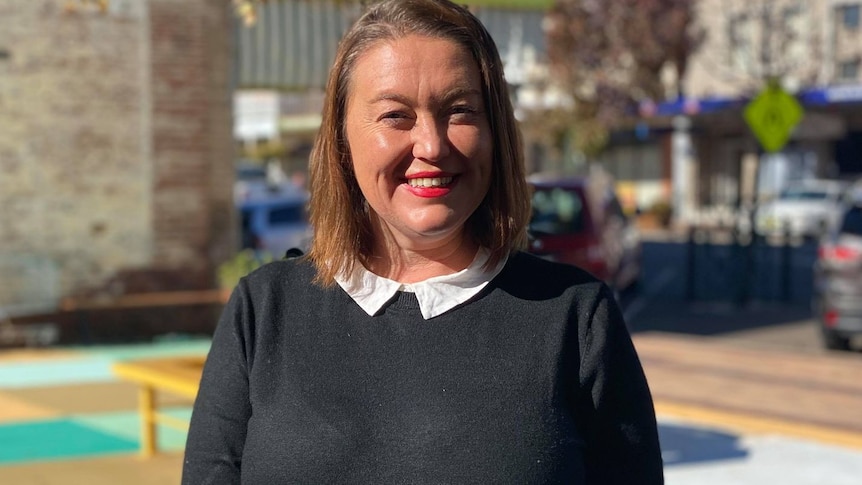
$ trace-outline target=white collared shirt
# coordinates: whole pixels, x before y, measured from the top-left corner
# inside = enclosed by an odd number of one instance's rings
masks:
[[[486,248],[480,248],[471,264],[457,273],[433,277],[423,281],[405,284],[374,274],[361,265],[356,265],[353,274],[348,277],[339,274],[335,279],[341,288],[368,314],[372,316],[379,312],[399,291],[414,292],[417,298],[422,316],[426,320],[442,314],[467,301],[477,294],[501,271],[505,264],[505,259],[489,271],[481,267],[488,260],[490,253]]]

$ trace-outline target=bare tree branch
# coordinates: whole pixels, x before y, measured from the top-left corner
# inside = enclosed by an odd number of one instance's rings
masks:
[[[552,73],[575,101],[570,123],[574,127],[576,144],[588,154],[602,148],[609,129],[617,124],[636,103],[647,100],[660,100],[681,95],[680,83],[686,72],[689,57],[700,45],[704,38],[704,32],[695,21],[695,2],[690,0],[558,0],[547,14],[546,31]],[[672,65],[676,74],[675,85],[668,88],[662,81],[662,71]]]

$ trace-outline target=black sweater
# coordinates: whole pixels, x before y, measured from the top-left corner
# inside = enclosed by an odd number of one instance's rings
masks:
[[[370,317],[339,287],[323,289],[311,283],[314,268],[303,258],[270,263],[242,280],[227,305],[215,333],[192,416],[185,457],[183,483],[311,484],[476,483],[662,484],[662,464],[653,407],[646,380],[617,305],[607,287],[580,269],[519,253],[511,256],[502,272],[473,300],[431,320],[423,320],[414,294],[400,293],[377,315]]]

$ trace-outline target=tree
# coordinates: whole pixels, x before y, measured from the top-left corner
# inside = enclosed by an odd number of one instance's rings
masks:
[[[572,129],[576,148],[588,156],[594,155],[604,147],[610,129],[617,125],[639,102],[660,100],[681,95],[680,83],[686,72],[688,58],[702,42],[705,33],[695,22],[695,1],[689,0],[557,0],[547,14],[546,27],[549,60],[553,77],[573,99],[572,107],[562,119]],[[666,89],[663,78],[669,67],[675,75],[671,89]]]

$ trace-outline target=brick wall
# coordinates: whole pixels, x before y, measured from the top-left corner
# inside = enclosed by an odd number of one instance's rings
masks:
[[[152,131],[154,180],[153,220],[154,238],[154,262],[161,266],[185,266],[206,271],[213,263],[229,256],[232,241],[227,237],[232,220],[231,180],[232,175],[231,154],[233,150],[229,92],[230,16],[224,0],[202,0],[194,2],[179,0],[151,0],[151,7]]]
[[[112,0],[108,13],[85,7],[72,14],[64,10],[65,0],[2,0],[0,7],[0,69],[0,262],[0,306],[20,303],[24,282],[33,301],[52,296],[31,282],[40,267],[51,267],[61,296],[89,291],[113,281],[115,291],[122,291],[122,275],[170,270],[193,272],[201,276],[191,285],[209,286],[213,267],[233,250],[231,199],[232,158],[229,70],[231,39],[229,2],[222,0]]]

